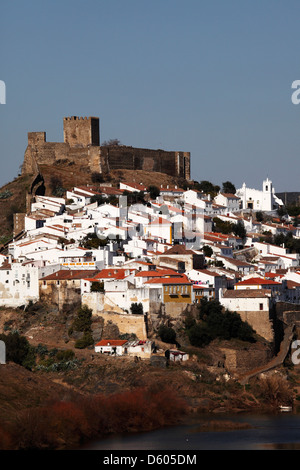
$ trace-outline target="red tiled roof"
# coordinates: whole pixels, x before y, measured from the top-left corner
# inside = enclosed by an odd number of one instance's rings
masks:
[[[122,182],[123,184],[135,189],[145,191],[147,191],[147,187],[141,183],[131,182]]]
[[[176,255],[181,254],[185,255],[186,254],[195,254],[195,252],[186,248],[186,247],[187,246],[178,244],[173,246],[172,247],[164,252],[164,254],[170,255],[174,254]]]
[[[271,294],[271,290],[265,289],[242,289],[240,290],[236,289],[238,290],[227,290],[223,295],[224,298],[258,298],[269,297]]]
[[[104,339],[106,340],[102,340],[95,345],[97,346],[121,346],[127,343],[127,340],[116,340]]]
[[[168,220],[161,218],[163,217],[158,217],[153,220],[151,220],[150,224],[153,225],[171,225],[171,222]]]
[[[123,279],[128,275],[128,271],[130,271],[130,273],[134,272],[137,270],[131,268],[126,269],[122,268],[107,268],[102,270],[95,275],[95,279]]]
[[[280,283],[275,281],[258,278],[249,278],[251,279],[244,280],[239,282],[237,285],[281,285]]]
[[[181,277],[177,277],[169,278],[164,277],[160,278],[156,278],[148,280],[145,284],[192,284],[185,275]]]
[[[72,270],[65,269],[58,271],[42,278],[40,279],[41,281],[54,280],[62,280],[81,279],[92,278],[100,271],[96,270]]]
[[[168,269],[164,270],[163,268],[162,270],[155,271],[157,270],[148,270],[140,271],[136,272],[135,277],[156,277],[173,276],[178,277],[178,272],[174,270]]]
[[[292,289],[295,288],[300,287],[300,283],[296,282],[297,281],[287,280],[287,287],[288,289]]]

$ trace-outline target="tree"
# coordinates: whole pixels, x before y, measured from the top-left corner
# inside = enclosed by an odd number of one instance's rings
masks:
[[[72,326],[73,330],[80,332],[88,333],[91,332],[92,316],[92,310],[86,305],[82,305],[84,306],[80,307],[77,313],[77,316],[74,321]]]
[[[227,181],[222,183],[222,192],[228,194],[234,194],[236,193],[236,189],[234,185],[229,181]]]
[[[102,174],[99,172],[93,172],[91,176],[91,179],[93,183],[103,183],[104,179]]]
[[[203,252],[206,257],[211,257],[213,253],[213,252],[212,248],[208,245],[204,245],[202,249]]]
[[[192,346],[199,347],[203,347],[209,344],[212,340],[212,338],[209,333],[207,327],[198,323],[194,325],[188,330],[188,337],[190,342]]]
[[[174,329],[173,328],[163,325],[159,328],[158,333],[158,334],[163,342],[168,343],[175,344],[176,342],[176,333]]]
[[[122,195],[127,197],[127,205],[130,206],[134,204],[139,204],[137,203],[145,204],[145,198],[144,200],[145,195],[143,191],[135,191],[133,192],[125,190]]]
[[[262,211],[257,211],[256,214],[256,220],[259,222],[263,222],[264,218],[264,215]]]
[[[65,191],[64,187],[63,189],[63,184],[60,178],[56,176],[52,176],[50,181],[50,185],[53,197],[62,197]]]
[[[158,187],[154,185],[150,185],[148,189],[149,193],[150,193],[150,197],[151,199],[155,199],[160,195],[160,191]]]
[[[88,234],[81,240],[80,245],[85,248],[90,249],[96,249],[103,246],[106,246],[109,241],[109,237],[103,238],[99,238],[96,234],[92,232]]]
[[[75,348],[79,349],[83,349],[87,347],[92,345],[94,342],[93,338],[90,332],[85,332],[82,338],[78,339],[75,343]]]
[[[219,192],[220,188],[219,186],[215,185],[210,182],[206,180],[204,180],[200,182],[200,183],[196,181],[193,186],[194,189],[201,191],[206,194],[210,194],[213,196],[214,196]]]
[[[91,292],[104,292],[104,282],[94,281],[93,281],[91,285]]]
[[[238,237],[242,238],[242,239],[246,238],[247,233],[243,223],[240,221],[238,221],[237,224],[234,224],[233,231],[234,234]]]
[[[121,145],[121,143],[119,139],[115,138],[114,139],[110,139],[107,141],[103,141],[102,146],[117,146]]]
[[[100,194],[96,194],[91,197],[91,203],[97,202],[98,205],[101,205],[105,203],[106,201],[107,203],[107,198]]]
[[[234,224],[228,221],[223,221],[219,218],[218,217],[214,217],[213,219],[213,223],[214,223],[213,229],[215,232],[219,232],[225,234],[229,234],[233,232]]]
[[[239,339],[243,341],[254,342],[254,331],[248,323],[243,322],[239,314],[226,310],[224,311],[222,306],[219,301],[215,299],[210,301],[204,297],[198,306],[199,311],[198,322],[189,322],[184,326],[190,342],[193,346],[202,347],[208,344],[213,340],[217,338],[225,340],[229,340],[233,338]]]
[[[28,341],[26,337],[22,336],[17,332],[10,332],[8,335],[0,334],[0,340],[4,341],[6,348],[6,360],[11,361],[24,367],[31,369],[35,363],[35,352]]]
[[[142,303],[132,303],[130,309],[132,314],[141,315],[143,315],[144,314],[143,307]]]

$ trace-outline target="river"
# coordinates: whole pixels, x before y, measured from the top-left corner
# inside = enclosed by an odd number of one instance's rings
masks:
[[[254,415],[250,414],[224,415],[213,418],[210,414],[209,420],[216,419],[219,423],[222,419],[227,422],[243,423],[250,425],[248,429],[243,429],[220,431],[200,431],[200,426],[203,420],[195,420],[191,423],[183,425],[161,429],[150,432],[116,436],[97,441],[84,446],[83,450],[174,450],[178,451],[207,450],[296,450],[300,449],[300,415],[286,412],[282,412],[274,415]]]

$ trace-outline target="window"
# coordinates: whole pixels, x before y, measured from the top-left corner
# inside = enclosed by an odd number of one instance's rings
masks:
[[[259,310],[263,310],[263,303],[260,303],[259,306]]]

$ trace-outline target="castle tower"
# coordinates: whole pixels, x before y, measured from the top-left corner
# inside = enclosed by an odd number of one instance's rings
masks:
[[[86,147],[90,145],[95,146],[100,146],[100,139],[99,118],[95,117],[81,117],[73,116],[71,117],[64,117],[64,142],[70,145],[70,147]]]

